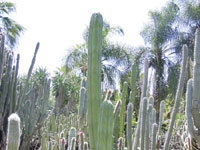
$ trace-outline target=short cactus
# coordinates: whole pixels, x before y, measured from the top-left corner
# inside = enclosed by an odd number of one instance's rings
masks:
[[[18,115],[14,113],[10,115],[8,119],[8,125],[7,140],[7,145],[6,150],[17,150],[19,149],[20,139],[20,119]]]

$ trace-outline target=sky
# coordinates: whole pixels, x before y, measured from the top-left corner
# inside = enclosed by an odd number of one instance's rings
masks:
[[[16,13],[12,14],[12,18],[20,24],[24,26],[26,29],[22,36],[20,37],[18,45],[15,49],[15,53],[20,53],[20,64],[19,73],[22,74],[27,73],[29,68],[34,51],[37,42],[40,42],[40,48],[36,60],[35,68],[38,67],[45,67],[52,75],[55,70],[63,65],[64,57],[69,53],[69,49],[78,44],[83,43],[82,35],[85,29],[89,24],[91,15],[96,12],[100,12],[105,20],[110,23],[111,26],[120,26],[123,30],[125,35],[123,37],[117,38],[118,43],[136,47],[144,44],[142,37],[140,36],[140,32],[149,19],[148,12],[150,10],[158,10],[165,5],[167,0],[136,0],[138,1],[130,0],[62,0],[9,0],[15,3],[17,9]]]

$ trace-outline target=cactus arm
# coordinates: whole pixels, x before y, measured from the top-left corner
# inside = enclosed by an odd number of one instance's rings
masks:
[[[178,111],[180,103],[180,99],[181,93],[184,83],[186,68],[187,59],[188,55],[188,49],[186,45],[184,45],[182,50],[183,50],[182,62],[181,66],[181,70],[179,78],[178,86],[177,93],[176,91],[175,103],[172,114],[172,119],[171,117],[170,123],[166,137],[164,145],[164,150],[168,150],[169,146],[169,143],[171,138],[173,127],[175,120],[176,115]]]
[[[102,35],[103,19],[101,15],[102,14],[93,14],[91,18],[89,30],[88,49],[88,73],[87,86],[88,106],[88,118],[89,132],[90,148],[93,150],[97,149],[97,145],[98,141],[96,140],[98,137],[98,128],[99,110],[101,101],[101,65],[102,45]]]

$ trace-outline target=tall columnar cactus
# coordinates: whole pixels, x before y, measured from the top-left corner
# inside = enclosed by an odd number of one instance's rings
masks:
[[[142,114],[141,117],[142,115],[141,122],[141,128],[140,132],[141,138],[141,150],[144,150],[145,140],[145,131],[146,125],[147,121],[146,123],[147,113],[147,98],[143,98],[142,110],[141,113]]]
[[[135,92],[136,94],[136,81],[138,72],[136,64],[134,64],[132,65],[131,80],[131,94],[130,98],[131,96],[130,101],[133,105],[134,104],[136,95]]]
[[[184,45],[182,50],[183,52],[182,59],[181,70],[179,78],[178,87],[176,94],[175,101],[175,103],[172,114],[172,118],[171,118],[168,130],[165,141],[164,146],[164,150],[168,150],[169,146],[170,139],[172,134],[173,126],[174,126],[175,118],[179,108],[180,102],[181,93],[183,88],[185,78],[186,66],[188,54],[188,49],[186,45]]]
[[[200,86],[200,30],[198,29],[196,30],[195,41],[194,58],[193,75],[193,79],[190,79],[188,82],[187,86],[186,101],[186,114],[188,130],[192,138],[196,140],[198,143],[199,146],[200,144],[200,116],[199,112],[200,104],[200,94],[199,90]]]
[[[20,142],[20,119],[18,115],[16,114],[11,114],[8,119],[8,125],[7,140],[7,145],[6,150],[18,150]]]
[[[128,104],[127,113],[127,146],[128,150],[132,150],[132,125],[133,111],[133,104],[131,103]]]
[[[113,111],[114,109],[112,104],[110,100],[105,99],[101,105],[99,115],[100,113],[99,118],[98,135],[98,146],[97,150],[111,150],[113,145],[112,141],[113,139],[113,119],[114,121]]]
[[[124,82],[123,86],[122,99],[122,103],[120,113],[120,128],[119,132],[121,133],[119,133],[120,137],[123,137],[124,126],[125,118],[126,102],[127,94],[128,85],[127,82]]]
[[[117,147],[119,136],[120,138],[119,134],[119,130],[120,116],[121,101],[122,100],[118,100],[115,106],[113,114],[114,114],[114,118],[113,125],[114,123],[113,128],[113,149],[116,150],[117,150]]]
[[[88,119],[89,131],[90,149],[93,150],[97,149],[97,145],[98,141],[96,140],[98,137],[98,128],[99,122],[100,103],[102,102],[101,95],[101,66],[102,46],[102,37],[103,19],[101,14],[97,13],[94,13],[91,18],[89,30],[88,47],[88,73],[87,86],[88,106]]]
[[[142,116],[141,118],[142,113],[141,115],[142,107],[142,100],[145,96],[146,98],[147,91],[148,75],[148,71],[149,65],[147,57],[145,60],[144,67],[144,72],[143,83],[142,92],[140,104],[139,109],[139,115],[138,119],[137,126],[135,133],[134,143],[133,145],[133,149],[137,149],[139,143],[140,135],[140,130],[141,120]]]

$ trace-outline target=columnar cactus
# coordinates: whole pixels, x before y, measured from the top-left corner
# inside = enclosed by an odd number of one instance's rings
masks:
[[[133,112],[133,104],[131,103],[128,104],[127,113],[127,146],[128,150],[132,150],[132,126]]]
[[[140,135],[140,130],[141,120],[142,102],[143,98],[146,97],[147,91],[148,75],[148,70],[149,64],[147,58],[145,59],[144,68],[144,72],[143,83],[142,92],[140,104],[139,109],[139,115],[138,119],[137,126],[135,133],[134,143],[133,145],[133,149],[137,149],[139,143]]]
[[[91,18],[89,30],[88,47],[88,73],[87,86],[88,106],[88,119],[89,131],[90,149],[94,150],[97,149],[98,130],[99,120],[100,105],[102,101],[101,96],[101,66],[102,46],[102,37],[103,19],[101,14],[97,13],[94,13]]]
[[[143,98],[143,101],[141,114],[142,118],[141,119],[141,128],[140,132],[141,138],[141,150],[144,150],[145,140],[145,131],[146,125],[147,121],[146,123],[147,113],[147,98]]]
[[[131,94],[130,98],[131,96],[130,101],[133,105],[134,104],[136,95],[135,93],[136,91],[136,82],[138,71],[135,63],[134,65],[133,63],[132,67],[132,71],[131,74],[132,72],[131,77]]]
[[[193,75],[193,79],[190,79],[188,82],[187,86],[186,101],[186,112],[187,124],[189,133],[193,139],[194,138],[197,142],[199,146],[200,144],[200,117],[199,113],[200,103],[200,94],[199,90],[200,86],[200,30],[198,29],[196,30],[195,41],[194,58]]]
[[[114,114],[114,118],[113,125],[114,123],[113,128],[113,149],[116,150],[117,150],[117,147],[119,136],[120,138],[119,133],[119,128],[120,118],[120,114],[121,100],[118,100],[115,106],[113,114]]]
[[[86,121],[86,117],[87,113],[86,115],[87,111],[87,98],[86,94],[87,96],[86,92],[86,88],[85,87],[81,87],[80,92],[79,108],[78,114],[79,116],[79,128],[82,129],[83,129],[83,127]]]
[[[70,131],[69,129],[68,138],[68,150],[72,150],[69,148],[71,148],[72,140],[72,138],[76,137],[76,129],[73,127],[71,127]]]
[[[113,111],[114,109],[112,104],[110,100],[105,99],[101,105],[99,114],[99,118],[98,135],[99,135],[98,140],[98,146],[97,150],[111,150],[113,145],[112,141],[113,137],[113,119],[114,121]]]
[[[127,94],[128,85],[127,82],[124,82],[123,86],[122,99],[122,103],[120,111],[120,132],[119,130],[120,134],[119,132],[120,137],[123,137],[124,126],[125,118],[126,102]]]
[[[182,59],[181,70],[179,78],[178,87],[176,94],[175,101],[175,103],[172,114],[172,118],[171,118],[168,130],[165,141],[164,146],[164,150],[168,150],[169,146],[170,139],[172,134],[173,126],[174,126],[175,118],[179,108],[180,102],[181,93],[183,88],[185,78],[186,66],[188,54],[188,49],[186,45],[184,45],[182,50],[183,52]]]
[[[157,135],[156,137],[157,133],[157,129],[158,127],[156,123],[153,124],[152,133],[152,141],[151,150],[156,150],[156,141]]]
[[[20,119],[18,115],[14,113],[15,114],[11,114],[8,119],[8,125],[7,140],[7,145],[6,150],[17,150],[19,149],[20,139]]]

